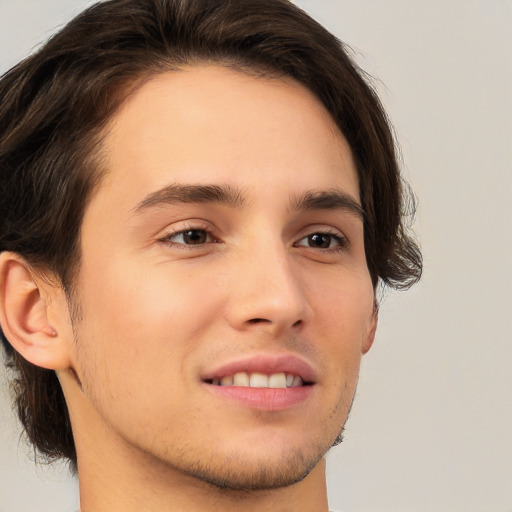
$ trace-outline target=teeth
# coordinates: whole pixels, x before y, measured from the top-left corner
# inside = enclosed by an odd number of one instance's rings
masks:
[[[252,373],[242,372],[235,373],[237,374],[212,379],[212,385],[248,387],[261,388],[272,388],[277,389],[282,388],[299,387],[303,385],[303,381],[301,377],[291,374],[287,374],[282,372],[269,375],[256,372]]]
[[[302,378],[298,376],[294,376],[291,387],[300,386],[303,384]]]
[[[250,382],[249,387],[265,388],[269,387],[269,380],[266,374],[254,373],[250,375]]]
[[[233,385],[233,376],[226,376],[222,378],[220,382],[222,386],[229,386]]]
[[[286,376],[284,373],[280,373],[276,374],[272,374],[268,379],[269,383],[268,387],[273,388],[285,388],[287,387]]]
[[[234,375],[233,380],[234,385],[237,386],[248,387],[250,384],[250,378],[248,374],[244,372],[239,372]]]

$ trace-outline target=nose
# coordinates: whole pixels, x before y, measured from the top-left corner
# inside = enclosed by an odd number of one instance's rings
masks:
[[[311,318],[312,310],[308,300],[305,284],[301,278],[300,268],[288,249],[281,244],[274,244],[270,248],[268,243],[264,249],[249,251],[232,266],[231,279],[231,291],[227,314],[227,320],[232,327],[240,331],[257,330],[264,332],[274,337],[281,335],[291,329],[301,329]]]

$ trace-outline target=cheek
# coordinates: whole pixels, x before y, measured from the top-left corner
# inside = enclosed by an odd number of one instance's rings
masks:
[[[113,375],[120,386],[132,386],[135,372],[138,376],[152,375],[152,381],[163,379],[170,385],[172,380],[183,378],[182,373],[202,333],[213,320],[217,313],[215,287],[203,282],[196,282],[192,273],[183,272],[170,274],[161,266],[155,270],[149,266],[143,272],[131,272],[123,265],[117,271],[111,266],[95,273],[96,278],[91,281],[83,280],[81,299],[83,318],[80,324],[80,343],[89,356],[80,358],[85,365],[92,366],[93,362],[98,372],[102,373],[110,386],[116,386]],[[164,367],[166,375],[161,375]]]
[[[179,424],[182,420],[179,412],[186,409],[193,379],[191,368],[196,347],[202,332],[215,316],[215,295],[210,286],[197,291],[191,276],[184,272],[167,280],[161,268],[158,272],[129,273],[124,269],[116,272],[110,267],[102,272],[97,271],[95,283],[82,282],[81,293],[82,320],[77,324],[77,374],[82,382],[85,396],[102,418],[120,428],[133,428],[134,432],[143,432],[156,424]]]
[[[374,292],[369,275],[364,270],[359,273],[348,273],[343,276],[337,275],[327,281],[324,287],[314,293],[315,326],[323,334],[322,338],[328,345],[328,351],[337,363],[340,373],[357,376],[363,348],[371,332],[374,304]]]

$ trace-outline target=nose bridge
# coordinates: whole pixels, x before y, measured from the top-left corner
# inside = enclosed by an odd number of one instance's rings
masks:
[[[253,244],[243,249],[238,270],[236,274],[229,316],[232,324],[238,328],[258,324],[265,329],[270,329],[274,332],[294,326],[306,321],[309,315],[309,306],[299,271],[293,260],[291,252],[284,244],[280,237],[262,231],[259,235],[253,236]]]

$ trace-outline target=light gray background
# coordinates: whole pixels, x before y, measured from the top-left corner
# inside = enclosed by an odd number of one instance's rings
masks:
[[[331,508],[347,512],[512,512],[512,210],[511,206],[512,186],[512,2],[508,0],[350,0],[297,0],[298,4],[353,47],[357,61],[376,78],[376,85],[394,123],[403,151],[403,171],[419,197],[419,212],[416,227],[424,250],[425,272],[422,283],[409,292],[388,294],[383,304],[376,344],[364,360],[356,403],[347,427],[346,442],[328,454],[328,477]],[[33,468],[14,422],[7,397],[5,379],[0,374],[0,512],[71,512],[78,502],[76,486],[63,469]],[[0,0],[0,71],[4,71],[91,1],[83,0]]]

